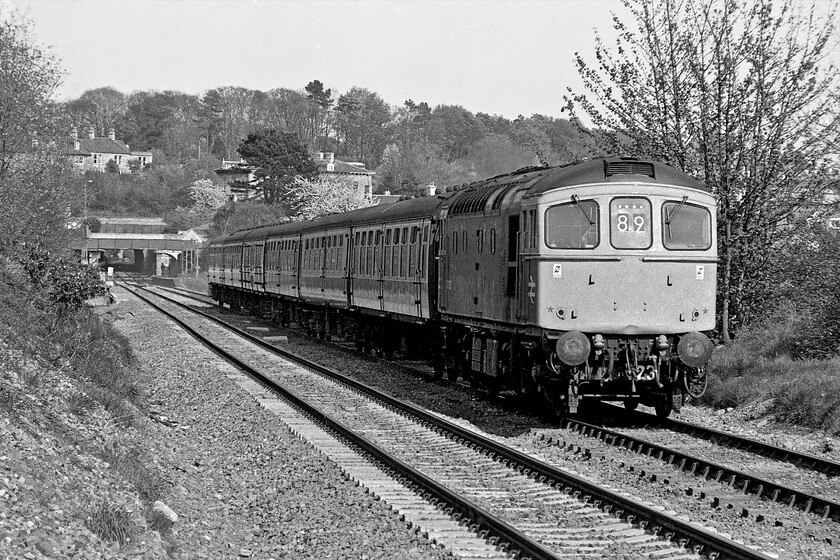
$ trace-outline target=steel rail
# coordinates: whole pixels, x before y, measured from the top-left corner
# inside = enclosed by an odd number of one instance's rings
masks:
[[[773,502],[780,502],[826,519],[840,522],[840,503],[826,499],[722,465],[631,435],[574,419],[564,419],[563,427],[603,441],[614,446],[623,447],[642,455],[651,456],[655,454],[658,459],[706,480],[712,479],[716,482],[723,482],[747,495],[752,494],[759,498],[765,498]]]
[[[799,467],[817,471],[830,476],[840,476],[840,462],[810,454],[787,449],[746,437],[737,435],[675,419],[668,419],[648,418],[654,416],[637,410],[636,415],[645,416],[647,421],[652,421],[670,430],[702,438],[717,444],[745,450],[777,460],[787,462]]]
[[[498,537],[512,549],[507,552],[520,551],[519,558],[529,557],[533,560],[561,560],[558,556],[538,542],[472,502],[460,496],[434,480],[418,471],[320,410],[302,400],[246,363],[214,344],[183,321],[132,289],[135,295],[176,323],[212,351],[251,376],[266,388],[281,395],[296,408],[330,431],[349,442],[399,477],[402,477],[431,496],[445,504],[477,526],[476,533],[488,532]],[[250,335],[233,328],[237,335]],[[180,302],[168,300],[185,308]],[[158,297],[168,298],[156,293]]]
[[[544,483],[559,486],[588,502],[631,523],[637,523],[656,534],[663,534],[667,538],[712,558],[740,560],[767,560],[772,558],[744,544],[733,541],[707,529],[603,487],[565,470],[546,464],[523,453],[437,416],[424,409],[382,393],[369,386],[295,354],[272,345],[249,333],[227,324],[213,316],[194,309],[160,294],[154,294],[220,324],[262,347],[306,366],[333,379],[350,386],[394,408],[416,417],[425,422],[438,431],[451,434],[469,444],[484,448],[488,455],[515,465],[518,470]]]

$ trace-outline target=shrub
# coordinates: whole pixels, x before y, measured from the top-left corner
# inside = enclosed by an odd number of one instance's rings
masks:
[[[741,331],[738,338],[728,346],[716,348],[710,363],[709,387],[700,401],[704,404],[718,408],[743,406],[750,403],[770,402],[765,411],[780,422],[824,430],[830,433],[840,433],[840,358],[829,360],[797,359],[811,320],[807,313],[784,310],[763,322]]]

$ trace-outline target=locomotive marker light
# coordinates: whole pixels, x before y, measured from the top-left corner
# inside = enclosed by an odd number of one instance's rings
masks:
[[[591,348],[588,338],[580,332],[576,331],[571,331],[565,333],[558,338],[556,345],[556,352],[561,361],[570,366],[577,366],[582,364],[587,361]]]
[[[679,357],[682,362],[691,367],[701,367],[709,361],[713,350],[713,345],[710,339],[701,333],[697,332],[689,332],[680,338],[677,348]]]

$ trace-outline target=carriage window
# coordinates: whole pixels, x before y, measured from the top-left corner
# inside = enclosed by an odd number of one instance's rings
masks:
[[[366,246],[367,244],[367,232],[363,232],[362,235],[362,239],[361,244],[362,246]]]
[[[390,246],[391,242],[392,230],[390,229],[388,229],[386,233],[386,237],[385,244]]]
[[[376,233],[376,239],[375,243],[378,247],[381,243],[382,232],[381,230],[377,230]]]
[[[418,230],[419,229],[417,226],[413,226],[411,230],[411,242],[412,244],[416,243]]]
[[[407,238],[408,236],[408,228],[403,226],[402,231],[401,240],[402,244],[406,244],[408,240]]]
[[[624,249],[645,249],[650,247],[652,243],[651,223],[651,207],[649,199],[635,197],[613,198],[610,204],[610,221],[611,243],[615,248]]]
[[[711,248],[711,216],[708,210],[698,206],[688,204],[684,202],[665,202],[662,207],[663,244],[667,250],[705,250]]]
[[[400,240],[400,230],[399,228],[395,228],[394,231],[394,243],[395,245],[399,244]]]
[[[482,230],[476,230],[477,244],[477,250],[479,254],[483,254],[484,240],[484,231]]]
[[[491,228],[490,233],[490,237],[489,246],[490,254],[495,254],[496,250],[496,232],[495,228]]]
[[[599,243],[599,206],[594,200],[577,200],[552,207],[545,212],[545,242],[548,247],[558,249],[589,249],[597,247]]]

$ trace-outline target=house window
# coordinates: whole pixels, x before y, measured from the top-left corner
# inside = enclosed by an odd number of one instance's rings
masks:
[[[75,156],[75,163],[80,165],[84,163],[84,156]]]
[[[102,162],[102,154],[93,154],[92,156],[93,160],[93,164],[101,164]]]

